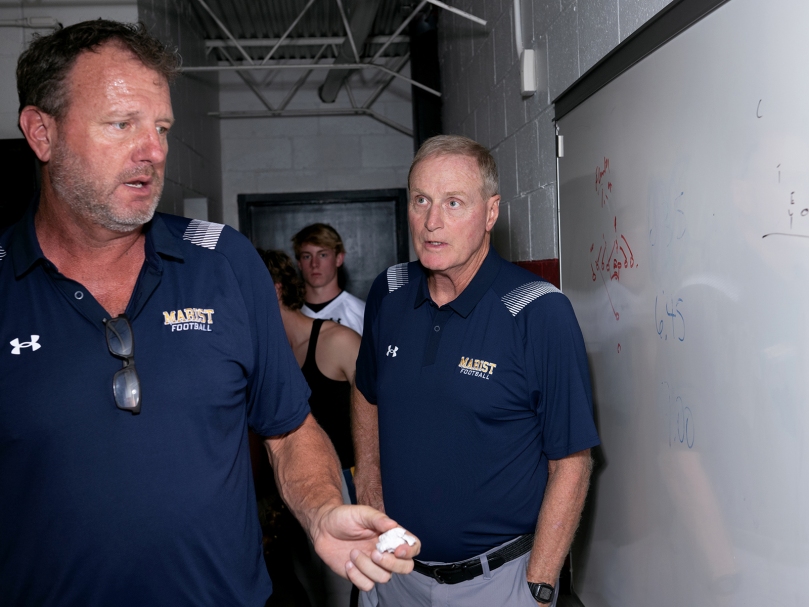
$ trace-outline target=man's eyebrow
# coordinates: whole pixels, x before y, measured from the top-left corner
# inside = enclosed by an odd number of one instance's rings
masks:
[[[121,119],[129,119],[141,116],[143,113],[138,110],[133,110],[129,111],[123,111],[119,113],[114,111],[109,113],[109,118],[114,120]],[[175,118],[171,116],[164,116],[156,119],[156,122],[167,122],[170,124],[174,124]]]
[[[462,191],[450,191],[440,194],[443,196],[464,196],[468,195],[468,192]],[[427,194],[418,188],[411,188],[411,193]]]

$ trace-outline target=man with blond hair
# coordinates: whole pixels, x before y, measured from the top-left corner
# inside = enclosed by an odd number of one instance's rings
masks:
[[[353,399],[353,426],[356,462],[355,480],[359,502],[385,511],[419,535],[424,545],[412,576],[394,576],[389,583],[361,596],[365,607],[520,605],[555,604],[559,573],[577,527],[588,486],[591,465],[590,448],[600,443],[594,426],[587,360],[582,337],[569,301],[557,288],[499,257],[489,243],[499,211],[497,168],[488,150],[464,137],[438,136],[425,142],[412,162],[409,177],[408,219],[417,262],[393,266],[377,278],[369,294]]]
[[[340,274],[345,258],[345,249],[340,235],[332,226],[322,223],[315,223],[302,228],[292,239],[294,251],[306,288],[305,302],[301,311],[309,317],[330,320],[349,327],[361,335],[363,331],[363,323],[365,302],[344,290],[340,287]]]

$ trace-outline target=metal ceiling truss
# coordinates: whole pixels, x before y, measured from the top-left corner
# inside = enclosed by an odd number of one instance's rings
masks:
[[[282,35],[278,38],[238,39],[204,0],[196,0],[225,36],[226,40],[206,40],[206,51],[216,51],[223,59],[217,66],[191,66],[180,68],[183,73],[223,71],[235,71],[265,107],[266,111],[240,111],[210,112],[209,115],[225,119],[243,118],[309,116],[368,116],[400,132],[412,137],[412,130],[374,111],[371,107],[394,79],[400,79],[439,97],[442,93],[399,73],[409,61],[409,52],[399,56],[383,58],[383,54],[394,44],[400,44],[410,39],[401,33],[417,14],[428,4],[447,10],[485,26],[486,21],[438,0],[422,0],[390,36],[368,36],[381,0],[356,0],[354,12],[349,20],[341,0],[335,0],[346,36],[322,36],[294,38],[289,36],[316,0],[309,0]],[[340,88],[345,88],[352,108],[295,110],[286,108],[314,70],[330,70],[320,90],[321,99],[327,103],[333,102]],[[278,107],[274,108],[260,88],[267,82],[258,83],[250,76],[252,71],[291,70],[304,70]],[[388,75],[362,105],[358,104],[349,82],[355,71],[372,69]],[[308,63],[283,63],[272,58],[282,46],[320,46],[319,50]],[[260,62],[252,58],[245,48],[272,46]],[[360,51],[370,43],[383,44],[372,57],[363,60]],[[329,48],[334,55],[331,63],[319,63]],[[234,59],[228,51],[228,47],[237,49],[243,60]],[[380,58],[391,65],[379,63]]]

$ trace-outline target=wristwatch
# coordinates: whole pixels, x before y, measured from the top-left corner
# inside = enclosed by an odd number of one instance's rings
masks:
[[[537,602],[541,603],[550,604],[552,601],[554,595],[555,589],[552,585],[545,583],[541,583],[527,582],[532,596]]]

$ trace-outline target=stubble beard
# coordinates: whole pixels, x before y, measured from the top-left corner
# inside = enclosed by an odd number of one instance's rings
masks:
[[[130,232],[149,222],[153,217],[159,202],[163,187],[163,177],[151,166],[138,169],[131,169],[119,174],[113,182],[106,183],[92,178],[93,170],[68,148],[64,142],[60,142],[54,148],[48,164],[51,184],[58,197],[67,204],[74,213],[111,231],[123,233]],[[118,186],[140,176],[150,178],[153,191],[152,200],[148,206],[134,209],[121,209],[116,206],[114,194]]]

